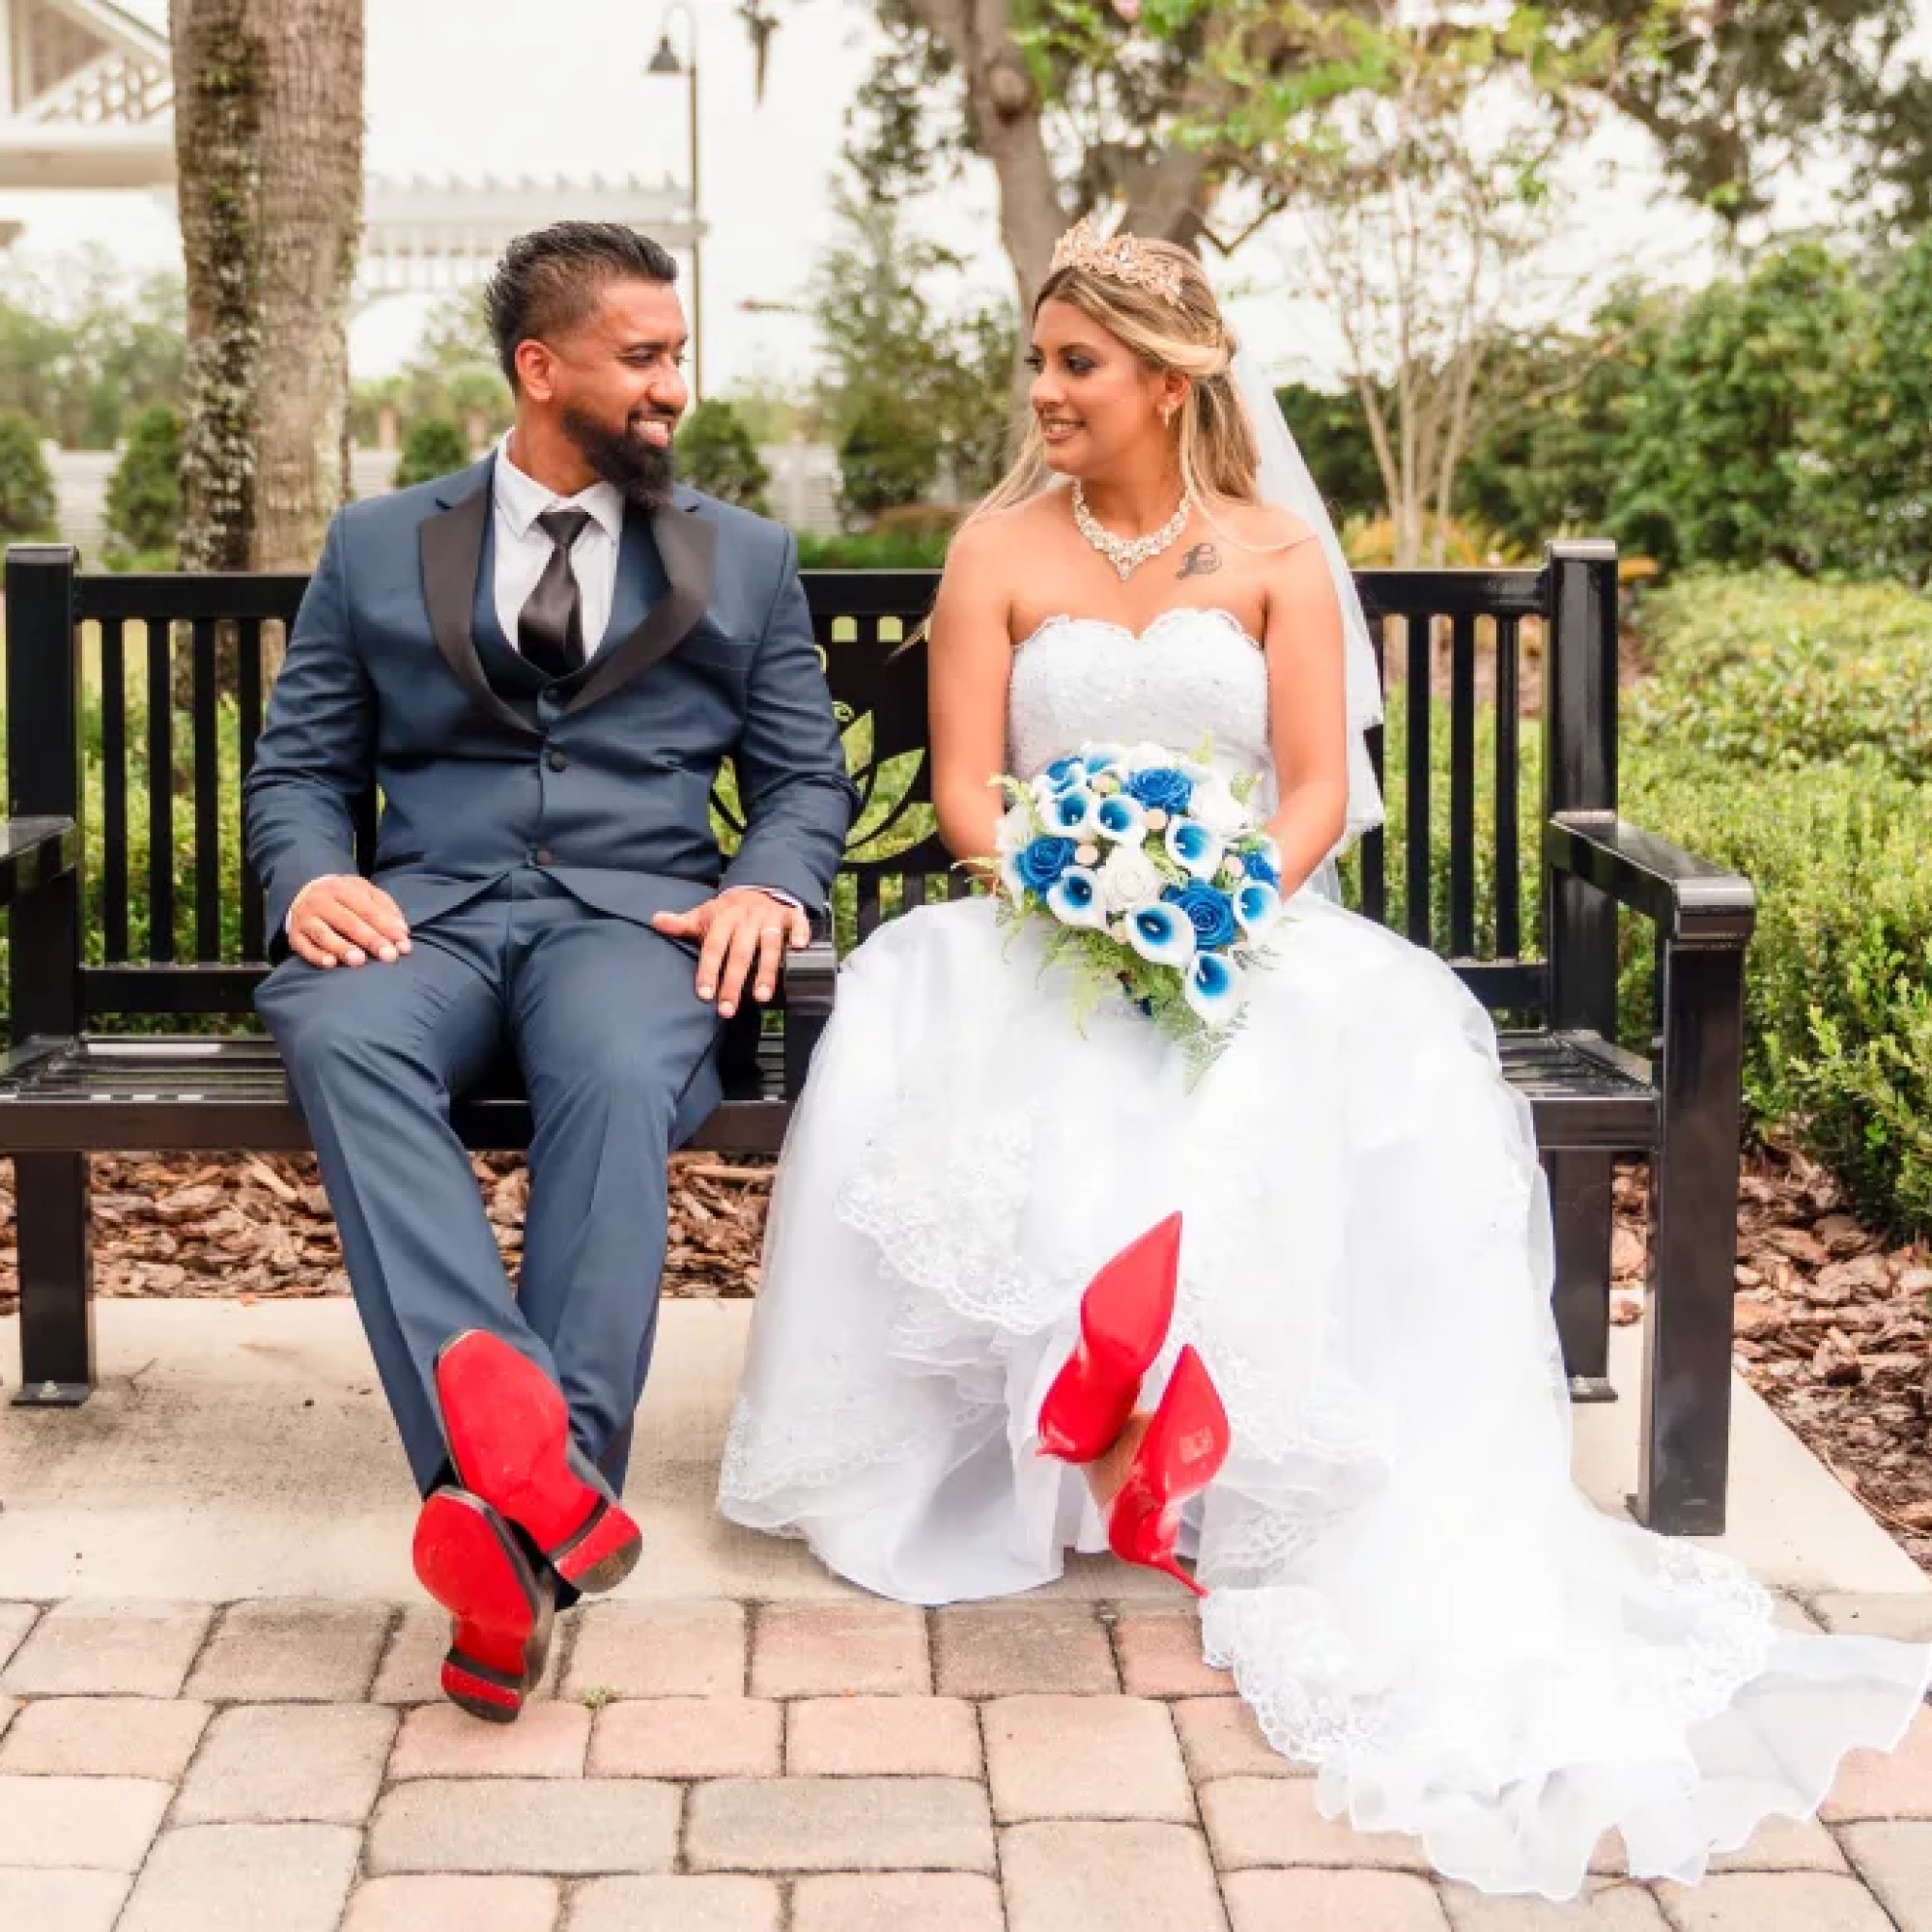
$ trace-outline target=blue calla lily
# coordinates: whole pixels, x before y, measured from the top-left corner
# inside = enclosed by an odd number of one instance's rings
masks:
[[[1125,792],[1116,792],[1100,801],[1095,813],[1096,829],[1117,843],[1140,844],[1144,840],[1147,829],[1145,807]]]
[[[1195,879],[1210,880],[1219,867],[1225,847],[1221,838],[1194,820],[1182,817],[1170,820],[1165,833],[1165,843],[1169,856]]]
[[[1213,952],[1198,952],[1187,967],[1183,981],[1183,998],[1191,1010],[1209,1025],[1222,1025],[1233,1019],[1239,1007],[1241,975],[1223,955]]]
[[[1095,825],[1095,812],[1100,800],[1086,784],[1077,784],[1055,794],[1046,804],[1042,814],[1049,832],[1063,838],[1080,838],[1094,830]]]
[[[1255,937],[1266,930],[1280,915],[1282,904],[1280,894],[1273,885],[1257,880],[1243,885],[1233,895],[1236,916],[1244,930]]]
[[[1126,916],[1128,943],[1142,957],[1156,965],[1183,967],[1196,955],[1196,941],[1192,924],[1180,910],[1169,902],[1161,901],[1140,907]]]
[[[1051,790],[1058,791],[1085,782],[1089,771],[1080,757],[1069,755],[1053,761],[1046,769],[1044,776]]]
[[[1086,867],[1074,866],[1062,872],[1045,894],[1048,910],[1061,923],[1073,927],[1103,928],[1107,921],[1095,873]]]

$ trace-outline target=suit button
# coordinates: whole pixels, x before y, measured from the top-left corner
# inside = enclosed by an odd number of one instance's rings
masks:
[[[566,768],[569,762],[567,753],[559,749],[552,749],[547,753],[546,763],[552,772],[561,772]]]
[[[547,845],[539,845],[534,850],[532,856],[534,863],[539,867],[549,867],[554,865],[555,856],[553,849]]]

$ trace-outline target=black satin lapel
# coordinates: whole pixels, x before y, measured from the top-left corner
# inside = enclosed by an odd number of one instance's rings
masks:
[[[673,507],[654,513],[651,526],[668,582],[666,593],[628,636],[599,652],[585,681],[564,709],[572,713],[603,698],[663,659],[692,632],[709,606],[714,579],[718,527],[694,511]]]
[[[472,633],[472,612],[491,500],[487,480],[447,510],[423,522],[419,538],[425,600],[437,647],[453,674],[480,708],[522,732],[538,734],[538,726],[523,718],[491,688],[477,653]]]

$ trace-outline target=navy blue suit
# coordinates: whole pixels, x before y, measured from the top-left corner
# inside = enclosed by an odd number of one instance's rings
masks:
[[[249,858],[265,886],[276,967],[257,993],[315,1142],[361,1315],[417,1481],[426,1490],[443,1478],[445,1454],[431,1397],[434,1355],[450,1334],[474,1326],[497,1331],[557,1377],[581,1445],[619,1485],[652,1341],[665,1238],[667,1153],[716,1103],[717,1014],[694,990],[696,949],[650,930],[654,913],[689,910],[728,886],[763,886],[824,906],[855,805],[786,530],[682,488],[665,510],[627,517],[607,639],[571,677],[548,681],[503,638],[492,596],[492,459],[444,481],[353,505],[335,519],[295,625],[243,796]],[[373,786],[383,801],[373,875],[409,920],[412,950],[395,962],[318,970],[288,952],[282,928],[293,897],[314,877],[355,870],[353,810]],[[521,1065],[533,1111],[530,1189],[518,1293],[514,1301],[448,1104],[510,1050]],[[709,797],[723,758],[732,759],[748,830],[727,867],[710,827]]]

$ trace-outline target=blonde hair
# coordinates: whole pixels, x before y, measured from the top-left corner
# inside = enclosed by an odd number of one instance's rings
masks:
[[[1140,254],[1174,267],[1179,289],[1174,298],[1092,269],[1070,265],[1055,270],[1042,286],[1034,307],[1034,318],[1048,299],[1068,302],[1106,330],[1153,370],[1179,372],[1192,379],[1179,413],[1178,454],[1182,483],[1205,507],[1216,499],[1256,502],[1259,449],[1231,370],[1237,344],[1223,318],[1205,271],[1193,254],[1170,242],[1140,239]],[[966,522],[1019,504],[1041,493],[1053,479],[1037,415],[1031,420],[1015,463]]]

